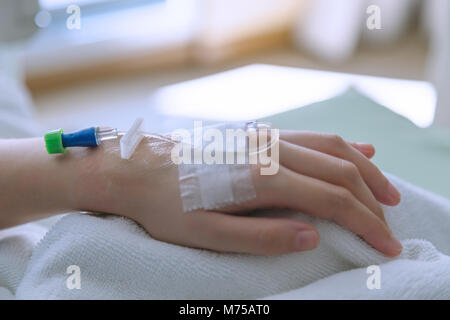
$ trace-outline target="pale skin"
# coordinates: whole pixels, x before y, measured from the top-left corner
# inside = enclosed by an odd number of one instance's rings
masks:
[[[80,210],[109,213],[127,217],[139,223],[155,239],[190,247],[208,249],[221,252],[235,252],[270,255],[312,250],[319,245],[319,232],[311,225],[295,219],[250,217],[245,214],[254,209],[265,208],[288,208],[333,221],[356,234],[377,250],[390,257],[397,256],[403,248],[387,226],[380,203],[395,207],[400,201],[400,193],[370,160],[376,151],[371,144],[347,142],[338,136],[300,131],[280,131],[280,169],[276,175],[262,176],[257,165],[252,166],[253,183],[256,189],[256,198],[242,204],[212,211],[183,212],[178,183],[178,169],[170,160],[171,143],[153,138],[145,138],[129,161],[121,159],[117,140],[105,141],[99,148],[72,148],[64,155],[47,155],[42,138],[0,140],[0,229],[9,227],[65,212]]]

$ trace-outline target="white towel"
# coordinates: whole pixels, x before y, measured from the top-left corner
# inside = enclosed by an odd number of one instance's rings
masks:
[[[39,240],[41,239],[47,230],[37,224],[33,223],[3,230],[0,230],[0,290],[0,299],[10,299],[14,298],[14,291],[22,280],[26,267],[34,249]]]
[[[321,234],[321,244],[316,250],[273,257],[238,254],[224,254],[173,245],[154,240],[143,230],[130,220],[114,216],[73,214],[63,218],[53,227],[36,248],[29,262],[23,278],[17,288],[16,297],[20,299],[131,299],[249,299],[266,297],[277,294],[276,298],[390,298],[441,298],[450,299],[450,201],[408,184],[394,177],[389,177],[402,193],[402,203],[394,208],[384,207],[387,221],[404,246],[402,255],[395,259],[387,259],[353,234],[332,223],[297,213],[268,211],[264,215],[290,215],[312,222]],[[381,288],[369,290],[366,285],[368,275],[365,267],[373,264],[381,266]],[[80,269],[80,289],[68,289],[66,269],[71,265],[77,265]]]

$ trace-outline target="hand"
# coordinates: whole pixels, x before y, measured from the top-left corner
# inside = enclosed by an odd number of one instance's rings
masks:
[[[143,226],[154,239],[187,246],[227,252],[244,252],[258,254],[277,254],[315,249],[319,242],[319,234],[312,225],[293,219],[248,217],[242,214],[254,209],[265,208],[288,208],[333,221],[355,233],[376,249],[389,256],[397,256],[401,251],[401,245],[393,236],[385,220],[379,202],[392,206],[399,203],[400,195],[398,191],[369,159],[375,153],[372,145],[346,142],[339,136],[297,131],[280,131],[280,171],[273,176],[262,176],[257,165],[252,166],[253,183],[257,194],[256,198],[242,204],[212,211],[201,210],[190,212],[183,212],[178,183],[178,169],[170,160],[171,143],[148,137],[142,142],[130,160],[121,160],[118,141],[107,141],[99,148],[82,151],[72,157],[80,157],[75,163],[75,192],[79,195],[77,205],[78,209],[122,215],[131,218]]]

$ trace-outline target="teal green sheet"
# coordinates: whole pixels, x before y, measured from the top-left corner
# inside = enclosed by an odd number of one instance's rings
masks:
[[[333,133],[338,134],[348,140],[358,142],[369,142],[375,144],[376,154],[373,160],[381,169],[402,178],[411,183],[446,197],[450,199],[450,132],[433,127],[425,128],[419,128],[407,119],[382,106],[355,90],[351,89],[334,98],[261,119],[259,120],[271,122],[275,127],[282,129],[294,129]]]

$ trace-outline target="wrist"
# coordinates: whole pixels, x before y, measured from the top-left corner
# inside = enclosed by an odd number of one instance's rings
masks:
[[[36,178],[38,183],[36,187],[43,186],[44,193],[42,196],[49,204],[49,210],[52,212],[65,212],[85,209],[84,205],[84,197],[86,186],[96,177],[91,177],[88,181],[84,163],[87,162],[86,157],[86,148],[73,148],[69,150],[64,154],[46,154],[44,145],[39,151],[41,155],[41,161],[39,174]]]
[[[117,161],[120,157],[119,140],[112,140],[106,141],[96,148],[72,148],[64,155],[68,157],[68,165],[72,168],[70,177],[69,178],[70,184],[67,191],[69,195],[68,200],[74,210],[83,210],[87,211],[115,213],[114,207],[115,195],[117,192],[117,184],[113,179],[112,174],[117,171]]]
[[[69,211],[73,209],[72,179],[73,175],[70,165],[70,160],[62,156],[51,156],[46,153],[44,142],[42,138],[32,138],[28,139],[22,139],[0,140],[0,170],[1,174],[0,185],[2,192],[0,196],[0,223],[1,227],[11,226],[47,217],[55,214]]]
[[[58,212],[58,213],[71,211],[77,209],[77,206],[79,193],[75,183],[78,172],[77,166],[75,164],[75,160],[72,154],[56,155],[50,155],[45,152],[45,147],[43,146],[40,175],[36,177],[37,181],[36,188],[43,188],[42,198],[49,203],[49,212]]]

